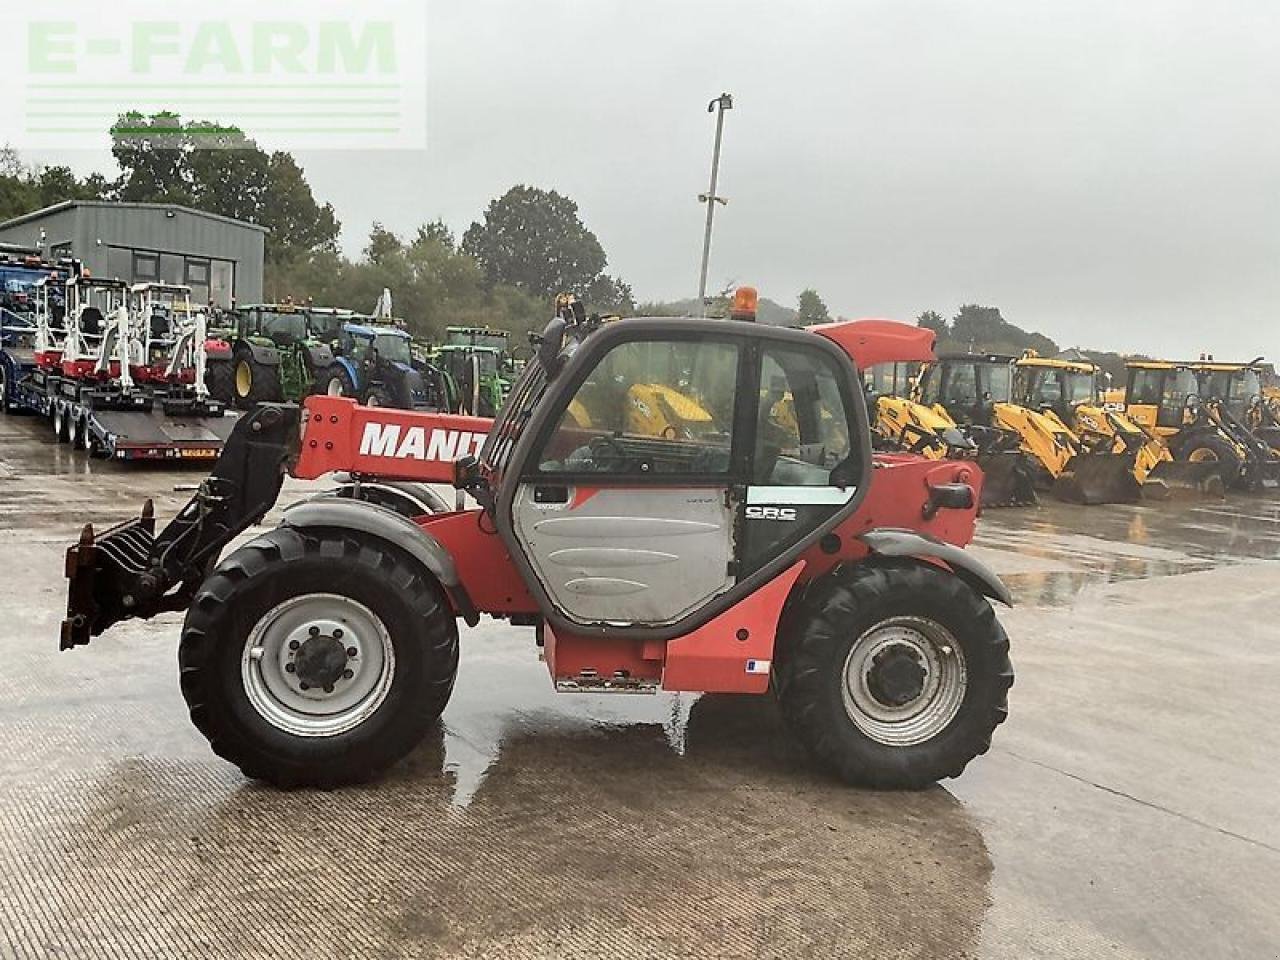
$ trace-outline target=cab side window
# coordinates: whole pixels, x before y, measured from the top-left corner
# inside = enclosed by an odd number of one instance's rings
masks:
[[[737,391],[739,347],[731,341],[637,340],[616,345],[599,361],[570,401],[540,456],[538,472],[545,474],[601,473],[644,476],[661,475],[723,476],[729,474],[735,400]]]
[[[1164,372],[1157,370],[1134,370],[1133,383],[1127,403],[1141,405],[1159,405],[1162,400]]]
[[[840,372],[832,359],[819,351],[800,348],[767,346],[762,353],[760,387],[752,478],[753,483],[777,486],[833,486],[832,471],[846,462],[852,451],[850,422],[840,387]]]

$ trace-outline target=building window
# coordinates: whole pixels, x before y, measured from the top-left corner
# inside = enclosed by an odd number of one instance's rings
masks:
[[[72,250],[72,246],[70,242],[66,242],[53,245],[50,249],[50,258],[55,261],[71,257]]]
[[[210,262],[206,260],[199,260],[187,259],[186,264],[185,283],[191,286],[208,286],[210,281]]]
[[[160,258],[158,254],[153,253],[133,252],[133,283],[159,282],[160,277]]]

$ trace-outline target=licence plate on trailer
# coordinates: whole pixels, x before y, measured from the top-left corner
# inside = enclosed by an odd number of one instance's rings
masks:
[[[184,459],[216,459],[219,454],[219,450],[210,448],[194,448],[190,449],[183,449],[179,455]]]

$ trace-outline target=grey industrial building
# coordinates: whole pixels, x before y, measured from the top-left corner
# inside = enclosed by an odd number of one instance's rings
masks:
[[[86,201],[67,201],[0,223],[0,243],[35,248],[52,257],[76,257],[96,276],[113,277],[132,283],[155,281],[190,285],[194,302],[230,307],[232,302],[249,303],[262,301],[266,228],[257,225],[177,205]]]

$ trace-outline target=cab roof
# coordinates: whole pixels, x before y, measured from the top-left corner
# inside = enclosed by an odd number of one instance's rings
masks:
[[[409,333],[396,327],[359,323],[344,323],[343,330],[354,335],[373,338],[379,336],[393,336],[410,339]]]
[[[1090,361],[1083,361],[1044,357],[1039,356],[1029,357],[1024,356],[1016,361],[1016,365],[1020,367],[1033,367],[1057,369],[1064,369],[1072,372],[1093,374],[1098,369],[1096,364]]]

